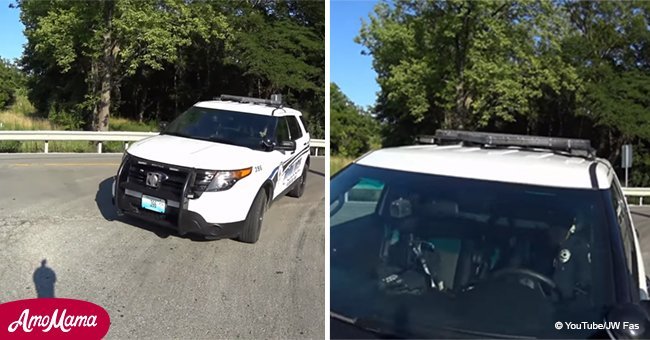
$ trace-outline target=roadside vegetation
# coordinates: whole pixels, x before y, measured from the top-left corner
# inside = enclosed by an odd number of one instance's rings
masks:
[[[21,58],[13,61],[1,60],[0,68],[0,129],[42,129],[106,131],[111,130],[147,131],[156,130],[160,122],[168,122],[196,102],[212,99],[222,94],[269,98],[271,94],[282,94],[286,104],[303,112],[313,138],[324,138],[325,52],[324,46],[325,8],[323,1],[160,1],[156,0],[132,1],[64,1],[16,0],[9,10],[19,11],[27,41]],[[41,143],[1,143],[0,150],[38,150]],[[66,143],[63,149],[87,150],[86,143]],[[51,151],[59,150],[58,143],[50,143]],[[112,149],[109,142],[105,149]]]
[[[330,174],[331,176],[335,175],[335,174],[354,160],[356,158],[348,157],[331,155],[330,158]]]
[[[379,148],[381,144],[380,126],[379,121],[372,117],[370,113],[353,103],[340,89],[334,82],[330,86],[330,174],[333,175],[357,157],[370,150]]]
[[[65,130],[65,128],[54,123],[48,119],[39,117],[34,115],[34,108],[24,94],[20,93],[16,97],[14,103],[6,109],[0,111],[0,130]],[[44,152],[44,142],[38,141],[0,141],[0,153],[17,153]],[[49,152],[96,152],[97,147],[93,142],[79,141],[50,141],[48,146]],[[114,117],[111,122],[112,131],[139,131],[148,132],[157,131],[158,127],[154,122],[142,123],[124,118]],[[105,142],[103,145],[103,152],[122,152],[125,145],[121,142]]]

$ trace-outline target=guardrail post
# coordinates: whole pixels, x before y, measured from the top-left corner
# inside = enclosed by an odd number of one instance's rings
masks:
[[[640,196],[640,200],[639,205],[642,206],[643,204],[643,196]]]
[[[97,148],[97,152],[101,154],[102,152],[102,142],[100,142],[102,141],[98,142]]]
[[[124,151],[126,151],[128,149],[129,145],[129,143],[128,142],[124,142]]]
[[[49,144],[47,140],[46,140],[44,144],[44,153],[48,153],[49,151]]]

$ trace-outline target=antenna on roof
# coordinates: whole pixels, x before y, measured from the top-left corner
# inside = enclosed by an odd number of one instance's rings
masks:
[[[420,144],[434,144],[437,142],[459,142],[465,144],[471,144],[496,147],[505,147],[514,146],[514,147],[547,149],[555,151],[564,151],[573,154],[580,155],[585,155],[589,158],[595,158],[595,150],[593,149],[589,140],[551,137],[536,136],[481,132],[476,132],[453,130],[437,130],[435,135],[427,135],[417,136],[416,141]]]

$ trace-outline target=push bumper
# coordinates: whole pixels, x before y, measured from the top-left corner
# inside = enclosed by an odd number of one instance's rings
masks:
[[[238,236],[241,232],[245,222],[225,223],[215,224],[206,222],[204,218],[199,214],[195,212],[187,210],[169,208],[175,210],[173,213],[165,214],[149,211],[139,207],[141,199],[121,194],[118,190],[117,209],[127,215],[168,228],[176,230],[180,235],[191,234],[197,234],[213,238],[232,238]]]
[[[237,221],[226,223],[208,223],[203,216],[195,211],[188,209],[189,201],[187,197],[189,182],[193,181],[194,173],[189,169],[181,169],[186,171],[178,174],[167,172],[171,177],[176,176],[177,185],[175,193],[171,187],[163,190],[148,187],[136,181],[128,180],[129,172],[134,173],[134,169],[130,169],[127,162],[123,162],[113,183],[113,202],[119,214],[124,214],[165,227],[177,230],[181,236],[189,233],[203,235],[212,239],[225,238],[232,238],[238,236],[242,231],[245,221]],[[149,195],[166,200],[166,208],[164,213],[160,213],[141,208],[142,195]],[[133,162],[138,161],[139,166],[150,166],[142,160],[131,157],[128,161]],[[158,165],[157,169],[167,169]]]

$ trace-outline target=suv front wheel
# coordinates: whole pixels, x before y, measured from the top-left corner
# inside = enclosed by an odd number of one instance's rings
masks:
[[[259,238],[263,221],[264,214],[267,207],[267,196],[264,188],[261,188],[257,194],[249,211],[242,231],[239,237],[240,241],[248,243],[256,243]]]

